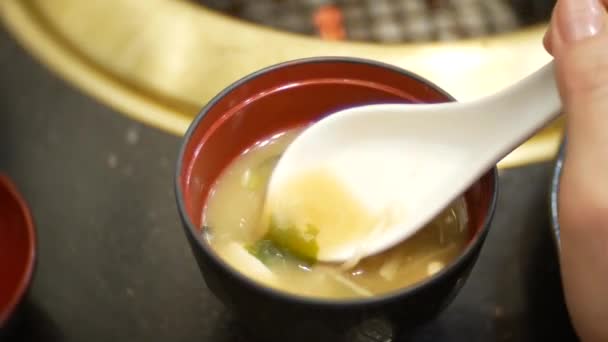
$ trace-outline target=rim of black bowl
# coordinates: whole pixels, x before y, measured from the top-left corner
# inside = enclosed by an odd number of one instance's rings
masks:
[[[550,202],[550,215],[552,234],[554,241],[558,250],[561,250],[561,243],[560,234],[561,230],[559,220],[558,200],[562,173],[565,154],[566,137],[564,138],[559,149],[553,170],[553,173],[551,178],[550,193],[549,204]]]
[[[0,330],[6,328],[12,317],[28,292],[31,286],[37,266],[37,236],[34,221],[30,207],[13,182],[7,175],[0,173],[0,181],[13,198],[18,204],[26,221],[26,228],[30,237],[31,249],[29,253],[28,263],[25,265],[26,269],[26,274],[22,279],[12,301],[5,309],[4,312],[0,310]]]
[[[334,299],[299,295],[266,286],[246,276],[227,263],[203,238],[198,228],[194,226],[187,214],[180,185],[180,177],[185,149],[193,134],[208,111],[212,108],[225,96],[242,85],[264,74],[296,64],[331,63],[345,63],[364,64],[387,69],[415,80],[431,88],[444,96],[449,101],[456,101],[452,96],[433,83],[414,73],[389,64],[367,59],[352,57],[328,56],[324,57],[313,57],[297,59],[272,65],[252,73],[238,80],[227,87],[209,101],[202,109],[190,125],[183,138],[179,151],[174,182],[175,192],[179,214],[188,227],[187,231],[214,263],[227,270],[238,280],[260,292],[283,300],[295,302],[302,304],[332,306],[338,307],[380,304],[392,301],[400,297],[412,295],[420,291],[429,284],[438,282],[446,276],[456,271],[456,267],[464,262],[473,251],[476,246],[483,243],[489,230],[491,221],[495,211],[498,194],[498,173],[496,167],[490,170],[494,180],[492,197],[490,201],[487,214],[479,231],[460,255],[441,271],[417,283],[403,288],[367,298],[356,298]]]

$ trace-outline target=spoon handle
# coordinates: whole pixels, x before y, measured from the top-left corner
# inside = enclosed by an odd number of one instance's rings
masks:
[[[537,71],[516,84],[492,96],[482,99],[479,108],[488,108],[490,103],[493,110],[480,117],[484,120],[484,127],[495,127],[487,132],[493,135],[493,141],[498,141],[503,143],[504,152],[508,152],[526,140],[559,115],[561,111],[562,105],[554,75],[554,62],[552,61]]]

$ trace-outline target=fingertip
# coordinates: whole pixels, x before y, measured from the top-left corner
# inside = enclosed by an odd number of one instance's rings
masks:
[[[553,39],[555,28],[554,30],[555,22],[555,10],[556,6],[554,6],[551,15],[547,29],[543,38],[543,45],[545,49],[549,54],[553,55],[554,51],[553,52],[554,48],[553,46],[554,44]]]
[[[556,22],[555,31],[560,31],[561,36],[568,45],[573,44],[597,35],[602,32],[605,26],[606,14],[606,9],[603,3],[599,0],[559,0],[557,3],[555,13]]]
[[[543,38],[543,45],[546,51],[550,54],[552,54],[552,26],[549,26],[548,29]]]

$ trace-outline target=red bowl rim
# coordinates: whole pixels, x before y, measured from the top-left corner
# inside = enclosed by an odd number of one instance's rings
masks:
[[[280,63],[261,69],[242,78],[228,86],[206,104],[191,123],[183,138],[179,151],[174,181],[174,187],[178,210],[183,223],[187,227],[186,232],[212,261],[230,274],[239,281],[261,293],[283,300],[300,304],[319,305],[340,308],[355,306],[380,305],[397,300],[402,297],[411,296],[423,290],[429,285],[437,283],[457,270],[459,265],[463,264],[469,258],[476,248],[483,243],[488,233],[497,203],[498,195],[498,174],[496,166],[486,173],[482,177],[490,175],[493,181],[492,188],[492,194],[487,213],[483,223],[478,232],[469,243],[465,249],[451,264],[440,271],[420,282],[383,294],[367,298],[333,299],[298,295],[272,288],[261,284],[242,274],[231,266],[216,253],[212,249],[202,238],[197,229],[188,216],[180,183],[181,177],[181,171],[184,165],[184,157],[186,149],[199,124],[210,110],[224,97],[235,89],[260,76],[296,64],[329,63],[346,63],[365,64],[392,70],[402,75],[416,80],[439,92],[449,100],[456,101],[453,97],[436,85],[422,77],[404,69],[386,63],[355,57],[328,57],[313,57],[298,59]]]
[[[18,190],[14,183],[5,174],[0,174],[0,186],[6,189],[12,198],[18,205],[25,222],[25,227],[28,239],[29,252],[27,262],[24,266],[26,269],[24,276],[19,283],[16,292],[12,293],[12,298],[7,306],[0,309],[0,328],[4,326],[9,320],[25,296],[31,284],[35,268],[36,260],[36,248],[37,238],[33,220],[30,209],[25,200]]]

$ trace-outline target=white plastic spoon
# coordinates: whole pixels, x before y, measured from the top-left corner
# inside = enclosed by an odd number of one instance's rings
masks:
[[[294,192],[286,192],[286,185],[314,170],[321,170],[339,182],[340,186],[359,203],[367,218],[371,212],[383,222],[374,227],[367,227],[367,234],[347,238],[345,231],[329,232],[330,227],[320,227],[319,235],[345,234],[343,241],[320,244],[316,259],[328,262],[342,262],[354,257],[365,257],[385,250],[408,238],[428,223],[501,159],[560,114],[561,102],[554,78],[553,61],[513,86],[491,96],[465,103],[425,104],[386,104],[362,106],[341,110],[311,125],[289,145],[273,172],[268,188],[266,206],[268,212],[278,214],[285,211],[284,202],[294,196]],[[323,203],[326,190],[312,187],[321,205],[330,206],[339,217],[342,203]],[[317,226],[313,218],[299,218],[299,222]]]

